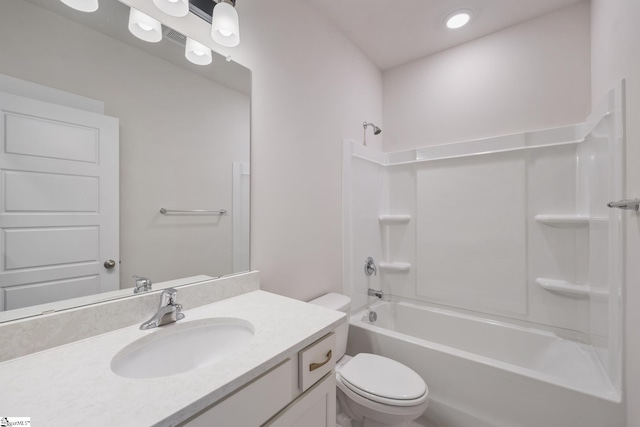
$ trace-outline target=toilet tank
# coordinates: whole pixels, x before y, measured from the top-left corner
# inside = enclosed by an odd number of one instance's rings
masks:
[[[336,293],[329,293],[308,302],[309,303],[331,309],[349,314],[349,312],[351,305],[351,300],[348,296]],[[336,346],[337,356],[336,361],[340,359],[346,353],[346,349],[348,336],[349,321],[340,325],[336,330]]]

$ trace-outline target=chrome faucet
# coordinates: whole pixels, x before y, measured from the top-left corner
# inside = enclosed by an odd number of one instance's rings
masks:
[[[134,294],[151,291],[152,289],[152,282],[151,280],[147,278],[134,275],[135,276],[131,276],[135,279],[135,285]]]
[[[369,297],[370,296],[374,296],[378,298],[382,299],[384,295],[382,291],[380,290],[376,290],[369,288],[367,293]]]
[[[366,276],[371,276],[372,274],[377,276],[377,268],[374,261],[372,257],[367,257],[365,261],[364,270]]]
[[[147,321],[141,324],[140,329],[145,330],[157,327],[183,319],[186,316],[181,312],[182,306],[176,303],[177,299],[177,289],[169,288],[162,291],[160,305],[157,312]]]

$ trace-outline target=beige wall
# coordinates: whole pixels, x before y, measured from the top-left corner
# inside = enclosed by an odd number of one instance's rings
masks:
[[[640,70],[640,3],[636,0],[592,0],[592,100],[599,99],[622,78],[626,79],[626,191],[625,196],[629,198],[640,197],[640,169],[638,163],[640,156]],[[640,216],[631,212],[623,214],[626,220],[626,264],[625,322],[626,326],[625,341],[625,369],[627,413],[627,427],[640,427],[640,336],[640,311],[638,304],[640,297]]]
[[[249,158],[249,97],[200,77],[174,65],[23,1],[0,1],[0,39],[11,41],[0,45],[0,73],[103,101],[106,114],[120,119],[120,231],[121,287],[133,286],[132,274],[150,277],[155,282],[200,274],[216,276],[232,272],[231,245],[231,215],[220,217],[163,217],[158,212],[160,207],[179,209],[231,209],[231,181],[233,160],[247,162]]]
[[[585,120],[590,110],[590,30],[588,2],[582,2],[385,72],[383,76],[384,118],[384,151],[393,151],[540,129],[578,123]]]

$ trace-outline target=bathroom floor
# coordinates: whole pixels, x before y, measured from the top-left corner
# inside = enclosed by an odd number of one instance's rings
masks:
[[[439,424],[436,423],[428,419],[424,418],[418,418],[420,419],[414,421],[410,423],[408,427],[446,427],[446,426]]]

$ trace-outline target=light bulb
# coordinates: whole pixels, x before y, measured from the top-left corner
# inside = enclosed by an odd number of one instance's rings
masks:
[[[185,52],[185,57],[191,62],[197,65],[209,65],[212,61],[212,56],[211,49],[195,40],[187,37],[186,41]]]
[[[99,8],[98,0],[61,0],[64,4],[76,10],[84,12],[94,12]]]
[[[151,42],[159,42],[162,38],[162,26],[159,21],[133,8],[130,8],[129,23],[128,27],[131,33],[138,38],[144,41]]]
[[[189,11],[189,4],[188,0],[153,0],[153,2],[160,10],[169,15],[177,17],[182,17],[187,15]]]
[[[223,1],[215,5],[213,10],[211,36],[215,42],[226,47],[233,47],[239,45],[239,25],[237,12],[233,6]]]

